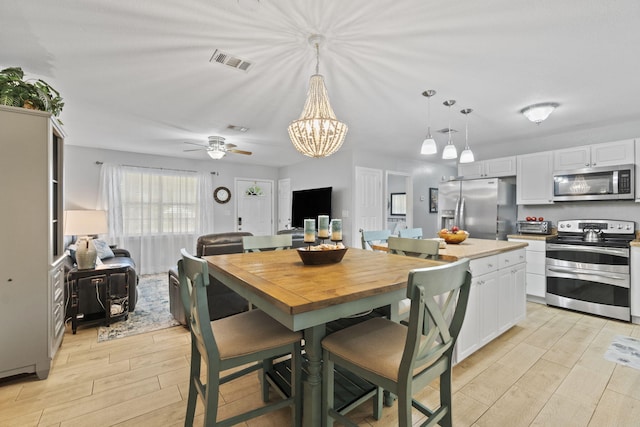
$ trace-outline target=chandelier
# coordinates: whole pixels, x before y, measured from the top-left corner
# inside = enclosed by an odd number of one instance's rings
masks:
[[[312,35],[309,39],[310,44],[314,45],[316,50],[316,73],[310,77],[309,89],[304,107],[299,119],[292,122],[288,128],[290,138],[295,148],[304,155],[317,158],[330,156],[340,149],[343,143],[348,127],[345,123],[338,121],[330,105],[328,94],[324,82],[323,76],[319,74],[319,45],[323,37],[319,35]]]

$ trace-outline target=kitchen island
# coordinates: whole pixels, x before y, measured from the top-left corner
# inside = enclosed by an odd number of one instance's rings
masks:
[[[503,253],[526,247],[527,242],[513,242],[497,240],[480,239],[472,238],[468,238],[459,244],[447,244],[446,248],[439,249],[439,259],[446,261],[455,261],[461,258],[475,259]]]
[[[458,363],[518,323],[526,318],[525,248],[529,246],[527,242],[514,242],[469,238],[458,244],[447,244],[446,248],[439,250],[439,260],[450,261],[465,257],[471,259],[470,268],[473,275],[469,300],[465,320],[456,345],[455,356],[455,363]]]

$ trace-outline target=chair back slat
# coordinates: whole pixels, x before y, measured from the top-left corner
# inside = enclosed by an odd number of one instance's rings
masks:
[[[422,228],[409,228],[407,229],[400,229],[399,232],[399,237],[404,238],[422,239],[423,235],[423,231]]]
[[[362,249],[372,249],[370,244],[378,242],[381,243],[386,243],[391,234],[390,230],[368,230],[366,231],[361,229],[361,239]]]
[[[192,344],[196,346],[203,357],[207,357],[210,360],[217,360],[220,356],[210,323],[210,316],[208,307],[207,294],[206,288],[209,284],[209,275],[207,263],[202,259],[194,257],[188,253],[185,249],[181,250],[182,258],[178,262],[178,267],[180,283],[180,293],[186,316],[190,329],[192,337]]]
[[[290,249],[292,246],[292,234],[281,234],[279,235],[255,236],[245,236],[242,238],[243,248],[244,252],[259,252],[263,250],[277,250]]]
[[[406,238],[391,236],[388,239],[388,245],[389,253],[409,256],[413,256],[425,259],[426,258],[433,258],[437,257],[439,250],[439,244],[438,240],[422,239]]]
[[[409,319],[407,340],[400,367],[399,376],[410,379],[413,374],[414,369],[445,354],[450,358],[464,319],[470,290],[471,276],[468,259],[464,258],[456,262],[440,266],[411,270],[407,285],[407,297],[411,299],[411,306]]]

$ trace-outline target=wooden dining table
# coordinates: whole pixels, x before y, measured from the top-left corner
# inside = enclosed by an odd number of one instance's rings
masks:
[[[441,262],[353,248],[349,248],[341,262],[323,265],[304,265],[295,249],[289,250],[206,256],[211,274],[237,293],[293,331],[303,331],[308,373],[304,382],[303,425],[308,426],[319,426],[321,421],[322,383],[322,354],[321,341],[325,335],[325,325],[329,322],[387,305],[397,306],[396,302],[406,297],[406,286],[409,270],[430,267],[443,264]]]

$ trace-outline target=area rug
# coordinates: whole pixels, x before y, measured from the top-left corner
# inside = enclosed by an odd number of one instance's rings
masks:
[[[605,355],[605,359],[640,370],[640,339],[628,336],[617,335],[614,338]]]
[[[147,275],[141,275],[137,286],[138,294],[135,310],[129,314],[128,319],[114,322],[109,327],[103,326],[99,327],[98,334],[98,342],[101,342],[171,327],[179,324],[170,313],[169,304],[168,277],[167,273]]]

